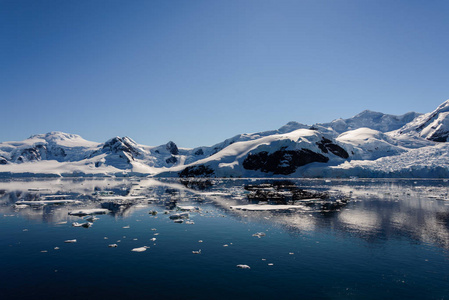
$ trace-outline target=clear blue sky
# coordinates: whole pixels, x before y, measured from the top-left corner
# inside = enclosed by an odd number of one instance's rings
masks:
[[[400,115],[409,111],[429,112],[449,97],[449,1],[394,1],[277,0],[169,1],[60,0],[48,1],[0,0],[0,141],[21,140],[33,134],[57,131],[79,134],[89,140],[102,142],[114,136],[129,136],[140,144],[159,145],[171,140],[183,147],[211,145],[239,133],[277,129],[289,121],[310,124],[351,117],[365,109]]]

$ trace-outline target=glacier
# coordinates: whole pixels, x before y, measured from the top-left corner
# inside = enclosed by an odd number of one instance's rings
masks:
[[[157,146],[148,146],[139,144],[129,137],[114,137],[103,143],[87,141],[78,135],[59,132],[52,132],[34,135],[23,141],[0,142],[0,178],[21,177],[72,177],[137,176],[180,177],[233,177],[237,178],[266,177],[327,177],[346,178],[354,176],[359,177],[446,178],[449,174],[449,99],[431,112],[424,114],[410,112],[397,116],[366,110],[351,118],[335,120],[331,122],[307,125],[292,121],[278,129],[256,133],[239,134],[215,145],[192,148],[178,147],[173,141]]]

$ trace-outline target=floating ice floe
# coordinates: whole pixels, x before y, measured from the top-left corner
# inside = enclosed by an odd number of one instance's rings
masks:
[[[123,226],[122,228],[127,229],[131,228],[130,227],[128,224],[127,226]]]
[[[109,213],[109,210],[107,209],[103,209],[99,208],[97,209],[84,209],[75,211],[71,211],[68,213],[69,215],[80,216],[92,215],[105,214]]]
[[[152,242],[156,241],[156,238],[151,238],[150,241],[154,241]]]
[[[64,243],[75,243],[78,241],[75,239],[71,239],[73,240],[65,240]]]
[[[182,219],[178,219],[174,220],[174,223],[182,223],[185,221]]]
[[[143,247],[134,248],[130,251],[137,252],[143,252],[147,250],[147,248],[151,248],[147,246],[143,246]]]
[[[75,222],[73,222],[72,225],[74,227],[81,227],[88,228],[92,226],[94,224],[90,222],[81,223]]]
[[[235,267],[245,269],[250,269],[250,266],[243,264],[239,264]]]
[[[118,247],[118,245],[116,244],[109,244],[108,247],[113,248]]]
[[[181,213],[177,214],[174,214],[169,217],[169,218],[173,220],[182,219],[187,219],[189,218],[189,214],[187,213]]]
[[[14,208],[19,209],[28,208],[29,206],[30,205],[22,204],[16,204],[15,203]]]
[[[251,236],[261,238],[262,236],[266,236],[267,235],[263,232],[259,232],[254,234]]]
[[[199,251],[192,251],[193,254],[201,254],[201,249],[197,250]]]
[[[197,207],[193,206],[179,206],[178,204],[177,208],[178,210],[183,211],[198,211],[201,210]]]
[[[187,219],[186,224],[190,224],[191,225],[195,224],[194,221],[190,220],[188,220]]]

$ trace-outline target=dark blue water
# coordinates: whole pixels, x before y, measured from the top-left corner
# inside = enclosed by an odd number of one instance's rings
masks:
[[[247,181],[241,180],[213,181],[211,186],[187,186],[171,180],[143,180],[139,182],[101,179],[97,180],[12,181],[0,183],[0,283],[2,299],[78,299],[82,298],[121,299],[128,297],[134,299],[402,299],[449,299],[449,203],[446,199],[449,188],[446,181],[383,180],[375,181],[343,181],[303,180],[293,182],[299,187],[312,191],[331,192],[329,203],[342,196],[349,200],[345,205],[331,208],[309,204],[304,210],[273,212],[236,211],[228,208],[233,205],[248,204],[246,184],[256,184],[267,181]],[[85,208],[100,208],[105,202],[121,202],[108,215],[100,215],[91,228],[73,227],[71,222],[84,222],[82,218],[67,215],[69,211]],[[84,201],[76,205],[47,205],[43,207],[15,208],[14,203],[19,200],[40,199],[53,194],[66,194],[68,198]],[[194,224],[177,224],[168,218],[173,213],[166,206],[174,202],[180,205],[194,205],[202,210],[189,213]],[[116,196],[146,196],[141,199],[116,201],[91,195],[96,191],[111,191]],[[141,246],[150,246],[145,252],[130,251]],[[239,263],[249,265],[251,269],[236,268]],[[251,235],[258,232],[266,233],[260,238]],[[76,243],[63,243],[70,239],[77,239]],[[153,210],[159,213],[155,216],[148,213]],[[107,247],[115,242],[118,248]],[[191,253],[201,248],[201,254]]]

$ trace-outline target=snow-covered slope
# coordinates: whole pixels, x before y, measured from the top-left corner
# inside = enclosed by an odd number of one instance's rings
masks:
[[[351,118],[345,119],[338,119],[331,122],[330,123],[316,124],[316,126],[321,126],[327,128],[331,128],[338,133],[342,133],[351,130],[353,130],[365,127],[382,132],[387,132],[395,130],[400,128],[406,124],[412,121],[421,114],[413,112],[410,112],[400,116],[385,114],[368,110],[362,112]]]
[[[449,136],[449,99],[432,112],[424,115],[411,112],[400,116],[396,116],[369,111],[365,111],[349,119],[341,119],[311,126],[295,122],[290,122],[276,130],[247,134],[240,134],[211,146],[204,146],[191,149],[178,147],[173,141],[159,146],[146,146],[137,143],[129,137],[114,137],[103,143],[89,142],[77,135],[58,132],[36,135],[20,142],[0,142],[0,177],[21,176],[117,176],[137,175],[195,177],[272,177],[300,177],[304,176],[319,177],[331,176],[346,177],[352,176],[369,177],[387,176],[392,177],[440,177],[449,175],[449,144],[445,144]]]
[[[439,142],[447,142],[449,135],[449,99],[443,103],[434,111],[420,116],[415,119],[396,131],[392,134],[397,136],[401,135],[418,136],[432,141]]]

